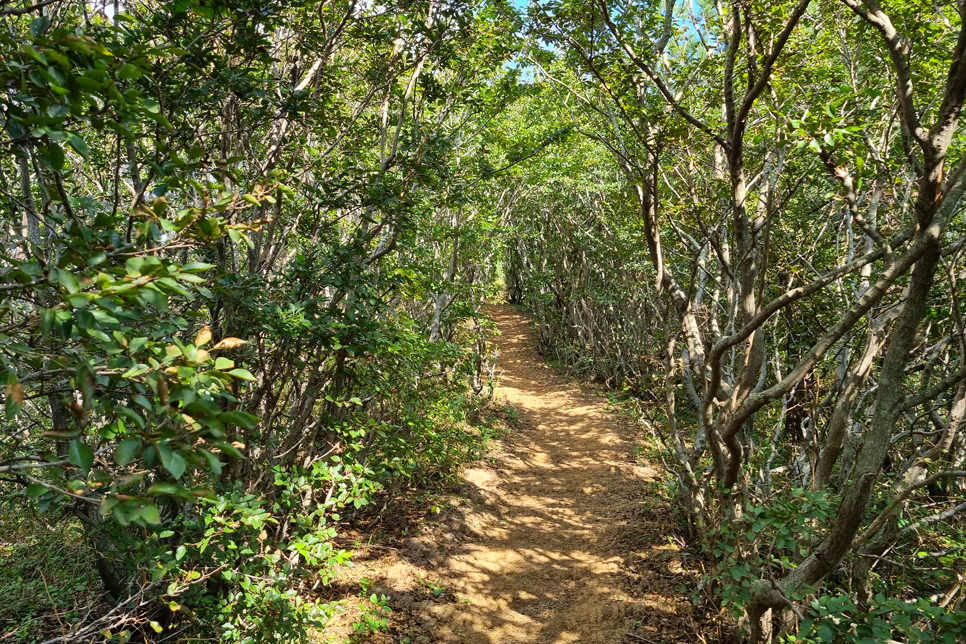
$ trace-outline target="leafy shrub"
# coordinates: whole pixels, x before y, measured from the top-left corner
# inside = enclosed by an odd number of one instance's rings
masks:
[[[318,585],[329,583],[349,556],[334,545],[337,524],[377,494],[448,474],[479,450],[485,435],[466,428],[467,415],[477,409],[493,351],[480,307],[491,294],[489,260],[497,244],[491,234],[500,212],[486,200],[486,175],[460,159],[483,144],[444,116],[454,103],[501,110],[507,97],[491,93],[492,80],[515,75],[503,65],[513,48],[489,37],[512,26],[507,16],[476,3],[382,9],[349,3],[196,2],[125,3],[110,17],[89,3],[58,2],[0,7],[0,127],[4,132],[0,162],[0,380],[6,423],[0,442],[0,499],[15,502],[22,515],[78,529],[78,578],[89,590],[92,569],[108,593],[60,634],[64,640],[131,639],[139,632],[243,642],[301,640],[335,608],[314,600]],[[73,583],[58,575],[53,602],[11,606],[10,619],[20,625],[68,601]],[[480,59],[469,75],[449,73],[466,51]],[[3,583],[22,591],[37,588],[22,568]],[[410,91],[421,73],[433,91]],[[425,55],[414,76],[409,55]],[[30,538],[8,546],[28,553]]]

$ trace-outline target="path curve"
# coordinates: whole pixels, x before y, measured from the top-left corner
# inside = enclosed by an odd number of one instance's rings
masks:
[[[690,642],[685,625],[690,606],[680,599],[674,586],[681,583],[677,546],[669,539],[666,512],[652,517],[655,500],[648,492],[650,482],[663,475],[655,468],[635,463],[635,442],[643,439],[632,423],[609,411],[603,397],[569,384],[556,374],[533,348],[528,319],[512,306],[498,305],[490,311],[502,334],[498,341],[502,374],[497,392],[520,414],[519,428],[499,444],[491,459],[467,469],[462,475],[470,491],[466,500],[455,499],[437,531],[404,541],[403,557],[424,561],[421,585],[444,588],[450,601],[404,601],[404,609],[421,620],[424,628],[414,642],[439,641],[477,644],[663,642]]]

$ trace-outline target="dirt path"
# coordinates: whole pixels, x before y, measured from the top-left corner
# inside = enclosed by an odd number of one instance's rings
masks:
[[[520,413],[519,430],[503,440],[489,460],[465,471],[466,497],[454,499],[439,521],[403,541],[399,556],[375,589],[387,591],[396,611],[405,611],[405,623],[395,629],[393,641],[499,644],[558,642],[608,643],[642,641],[654,643],[698,641],[689,627],[690,605],[675,588],[682,582],[678,548],[671,539],[666,516],[647,489],[660,472],[634,463],[635,428],[607,410],[604,398],[562,382],[530,345],[528,320],[511,306],[497,306],[492,313],[503,335],[499,340],[502,375],[498,392]]]

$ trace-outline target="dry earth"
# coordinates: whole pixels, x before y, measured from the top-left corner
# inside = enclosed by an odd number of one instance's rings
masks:
[[[499,341],[502,375],[498,392],[520,415],[515,431],[496,445],[488,459],[464,470],[462,492],[449,498],[440,514],[430,514],[412,530],[358,555],[354,579],[364,578],[369,591],[388,595],[393,612],[388,633],[373,635],[370,642],[461,642],[473,644],[648,642],[652,644],[705,641],[690,602],[678,589],[694,575],[684,570],[668,508],[651,491],[663,473],[635,458],[635,447],[643,438],[633,423],[609,410],[605,399],[558,376],[532,347],[528,319],[511,306],[495,306],[491,312],[502,333]]]

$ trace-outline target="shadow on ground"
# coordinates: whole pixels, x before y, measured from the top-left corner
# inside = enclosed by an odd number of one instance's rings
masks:
[[[532,348],[527,318],[510,306],[496,306],[491,312],[503,335],[499,340],[502,374],[499,392],[520,414],[520,429],[500,442],[488,460],[464,471],[463,496],[455,496],[435,521],[424,523],[418,534],[402,538],[389,558],[375,572],[373,592],[388,595],[394,611],[389,634],[374,638],[395,642],[464,642],[468,644],[664,642],[702,642],[690,602],[678,589],[694,575],[682,569],[680,549],[674,539],[669,510],[649,491],[662,474],[653,467],[634,462],[636,427],[608,411],[601,397],[561,381]]]

